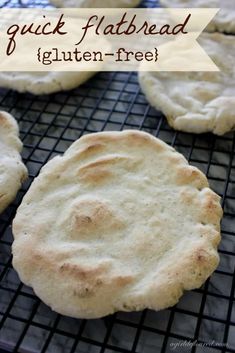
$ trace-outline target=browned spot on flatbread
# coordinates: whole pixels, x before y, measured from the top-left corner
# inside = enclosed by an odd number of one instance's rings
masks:
[[[112,166],[113,165],[122,162],[127,163],[132,161],[132,159],[130,157],[122,155],[109,155],[111,156],[103,157],[102,157],[98,159],[83,166],[79,169],[79,172],[81,172],[92,169],[102,167]]]
[[[119,230],[124,226],[123,222],[119,216],[113,211],[108,203],[103,202],[99,200],[82,200],[75,204],[74,204],[69,217],[71,220],[71,227],[72,231],[71,234],[74,239],[78,238],[85,236],[99,233],[106,234],[106,232],[114,231]]]
[[[10,124],[8,119],[7,119],[5,114],[2,112],[0,112],[0,125],[2,125],[7,126],[7,125],[11,126],[11,124]]]
[[[110,265],[111,264],[107,263],[98,264],[94,266],[88,266],[70,263],[66,262],[61,265],[59,270],[68,274],[76,277],[83,280],[88,279],[92,280],[93,279],[97,278],[97,276],[108,272]]]
[[[80,180],[86,183],[92,184],[96,185],[96,183],[108,182],[108,179],[112,180],[112,178],[115,174],[113,167],[114,165],[118,165],[118,168],[128,170],[132,170],[137,163],[133,161],[130,157],[119,155],[112,155],[105,157],[101,157],[96,160],[86,164],[78,169],[77,174]]]
[[[77,153],[77,157],[80,159],[81,158],[82,160],[87,158],[91,156],[93,156],[97,153],[102,151],[104,149],[105,145],[100,143],[93,143],[86,146]]]
[[[176,177],[176,182],[180,185],[196,183],[196,186],[197,184],[199,188],[207,187],[208,185],[208,183],[206,177],[196,168],[192,166],[184,165],[186,166],[182,166],[178,167]]]

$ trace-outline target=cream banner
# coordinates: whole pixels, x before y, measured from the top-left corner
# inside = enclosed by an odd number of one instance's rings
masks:
[[[219,69],[200,45],[197,39],[219,9],[104,9],[8,9],[0,9],[0,71],[7,71],[132,71],[141,70],[164,71],[218,71]]]

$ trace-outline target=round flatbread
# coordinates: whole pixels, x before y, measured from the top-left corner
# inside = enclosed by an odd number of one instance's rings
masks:
[[[84,71],[78,72],[58,72],[54,71],[52,72],[0,72],[0,87],[11,89],[15,90],[21,93],[28,92],[37,95],[47,94],[51,94],[56,92],[68,90],[73,89],[79,86],[85,82],[96,73]]]
[[[184,8],[220,8],[220,10],[216,16],[215,16],[207,27],[206,30],[210,32],[216,32],[216,31],[224,33],[235,33],[235,4],[234,0],[209,0],[211,1],[205,0],[160,0],[160,3],[164,6],[171,8],[179,8],[177,7]]]
[[[21,93],[27,92],[37,95],[48,94],[73,89],[81,85],[98,72],[104,68],[105,62],[105,58],[101,61],[88,61],[84,60],[82,55],[87,51],[94,52],[100,51],[101,48],[105,52],[110,50],[110,43],[102,36],[97,37],[92,33],[87,34],[85,44],[71,48],[69,44],[73,41],[75,44],[83,35],[82,27],[86,22],[81,19],[74,19],[70,17],[70,20],[66,28],[70,36],[71,42],[63,42],[61,47],[61,40],[60,36],[56,36],[53,41],[53,48],[51,48],[51,42],[45,40],[44,46],[41,55],[41,61],[40,68],[51,68],[51,71],[34,71],[37,67],[33,60],[30,61],[30,71],[4,71],[0,72],[0,87],[16,90]],[[73,63],[73,67],[78,69],[74,71],[60,71],[60,69],[56,70],[56,65],[60,68],[69,70],[67,65],[67,61],[62,61],[61,51],[65,53],[65,57],[69,57],[67,52],[70,52]],[[52,67],[47,65],[41,66],[44,60],[43,55],[45,51],[50,53],[49,59],[51,63],[56,64]],[[19,50],[17,61],[20,68],[21,62],[25,64],[25,51]],[[24,48],[29,49],[32,40],[36,38],[30,38],[30,40],[23,38],[24,42],[21,45],[21,49]],[[81,50],[77,63],[74,56],[71,54],[75,48]],[[59,61],[57,61],[54,49],[59,47],[58,54]],[[19,23],[23,22],[22,13],[19,13]],[[12,67],[14,64],[14,57],[10,57],[7,64],[9,68],[9,60],[12,60]],[[40,26],[40,17],[37,22]]]
[[[134,7],[138,5],[141,1],[142,0],[50,0],[50,1],[54,6],[59,7],[63,7],[67,8],[72,7],[79,8],[123,8]]]
[[[139,72],[139,81],[142,89],[151,105],[164,113],[170,125],[177,130],[195,133],[213,132],[214,134],[221,135],[235,129],[235,70],[234,65],[235,37],[216,33],[211,34],[205,33],[200,36],[199,42],[221,71],[217,72]]]
[[[57,156],[45,165],[30,188],[18,210],[13,226],[14,239],[13,248],[13,265],[23,282],[33,287],[36,294],[55,311],[70,316],[84,318],[96,318],[121,310],[127,311],[143,309],[147,307],[158,310],[175,304],[184,291],[200,286],[215,269],[218,264],[217,246],[220,239],[220,229],[221,209],[218,196],[208,188],[207,178],[196,168],[189,166],[185,158],[163,142],[146,133],[135,131],[109,132],[86,135],[74,143],[63,156]]]
[[[22,144],[18,137],[18,127],[16,122],[14,118],[9,114],[0,110],[0,213],[13,201],[17,193],[23,182],[27,176],[27,172],[26,168],[22,162],[20,155]]]

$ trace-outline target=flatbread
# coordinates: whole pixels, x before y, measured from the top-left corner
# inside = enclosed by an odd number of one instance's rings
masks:
[[[235,37],[216,33],[211,34],[205,33],[200,36],[199,42],[221,71],[215,72],[139,72],[139,81],[142,89],[151,105],[164,113],[169,123],[174,129],[189,132],[196,133],[213,132],[214,134],[221,135],[235,129],[235,69],[234,65]]]
[[[45,165],[31,186],[18,210],[13,225],[14,240],[13,247],[13,265],[23,282],[32,287],[37,295],[54,310],[62,314],[83,318],[95,318],[110,314],[118,310],[130,311],[148,308],[159,310],[175,304],[184,291],[200,286],[216,268],[219,259],[217,249],[220,238],[220,221],[222,213],[218,196],[209,189],[206,177],[196,168],[188,165],[184,157],[160,140],[146,133],[137,131],[107,132],[86,135],[78,140],[61,156],[57,156]]]
[[[27,177],[27,172],[26,168],[22,162],[20,155],[22,144],[18,137],[18,127],[16,122],[14,118],[9,114],[0,110],[0,213],[13,201],[22,183]]]
[[[53,69],[53,71],[33,71],[37,68],[32,59],[30,70],[26,72],[24,71],[4,71],[0,72],[0,87],[15,90],[21,93],[27,92],[37,95],[48,94],[73,89],[80,86],[98,72],[104,68],[105,63],[100,61],[95,61],[90,63],[82,60],[79,64],[77,71],[61,71]],[[83,32],[81,28],[86,22],[81,19],[73,19],[71,17],[66,29],[70,35],[71,42],[63,42],[63,47],[61,47],[61,40],[60,36],[55,36],[53,43],[53,47],[58,48],[66,53],[74,50],[69,46],[72,41],[77,42],[78,38],[81,38]],[[100,51],[100,47],[105,52],[110,50],[110,44],[103,36],[95,37],[93,33],[89,33],[86,37],[85,46],[79,46],[79,49],[82,53],[89,50],[92,52]],[[21,62],[25,63],[25,52],[21,51],[17,55],[18,66]],[[24,38],[25,42],[21,43],[21,46],[27,49],[35,38],[32,37],[30,41]],[[51,51],[51,42],[45,41],[43,51]],[[14,58],[10,57],[7,65],[10,65],[9,60],[12,60],[12,67],[14,67]],[[19,13],[20,23],[23,21],[22,17],[22,13]],[[54,60],[55,53],[52,52],[52,56],[48,59]],[[66,69],[66,62],[62,62],[62,66]],[[61,66],[61,62],[53,63]],[[46,68],[52,68],[52,66],[43,66]],[[40,17],[38,21],[40,25]],[[60,53],[58,58],[61,58]],[[74,62],[74,68],[76,63]]]
[[[62,91],[73,89],[81,85],[85,82],[96,73],[94,72],[81,71],[79,72],[59,72],[55,71],[51,72],[35,72],[0,72],[0,87],[11,89],[15,90],[21,93],[29,92],[36,95],[49,94],[57,92]]]
[[[224,33],[235,33],[235,0],[209,0],[211,1],[205,0],[160,0],[161,5],[171,8],[179,8],[177,7],[184,8],[220,8],[220,10],[216,16],[215,16],[207,27],[206,30],[210,32],[216,32],[216,31]]]
[[[141,1],[142,0],[50,0],[50,1],[54,6],[59,7],[63,7],[67,8],[71,7],[80,8],[123,8],[134,7],[138,5]]]

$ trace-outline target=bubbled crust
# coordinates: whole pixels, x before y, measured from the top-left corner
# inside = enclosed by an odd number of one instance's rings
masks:
[[[18,210],[13,225],[14,240],[13,247],[13,264],[23,282],[31,286],[39,297],[55,310],[63,314],[76,317],[93,318],[101,317],[119,310],[139,310],[147,307],[157,310],[173,305],[178,301],[184,290],[199,287],[215,269],[219,261],[217,249],[220,238],[220,221],[222,214],[218,196],[209,189],[206,177],[195,167],[189,166],[185,158],[163,142],[146,133],[135,131],[109,132],[87,135],[74,142],[64,155],[56,157],[43,167],[39,176],[35,179]]]
[[[219,68],[221,72],[154,72],[148,71],[139,73],[139,81],[142,89],[145,94],[148,101],[153,107],[163,112],[167,119],[170,126],[177,130],[194,133],[199,133],[212,132],[217,135],[222,135],[235,129],[235,69],[234,65],[235,37],[217,33],[203,33],[198,40],[200,44],[214,62]]]
[[[18,136],[18,127],[16,122],[14,118],[9,114],[0,110],[0,178],[0,213],[12,202],[23,181],[27,178],[27,171],[23,163],[19,154],[22,148],[22,144]]]

